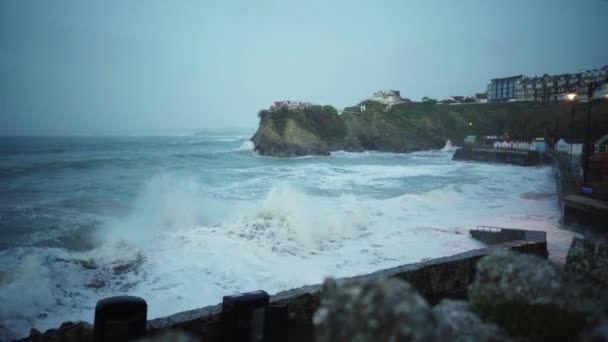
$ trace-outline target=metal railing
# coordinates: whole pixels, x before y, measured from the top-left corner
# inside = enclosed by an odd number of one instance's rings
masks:
[[[474,229],[478,231],[498,232],[499,232],[503,230],[508,228],[497,227],[491,226],[487,226],[479,225]]]

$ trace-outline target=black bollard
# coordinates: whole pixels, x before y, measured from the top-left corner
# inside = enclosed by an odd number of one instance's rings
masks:
[[[96,304],[94,324],[94,342],[129,341],[144,337],[146,333],[147,315],[147,304],[145,300],[139,297],[127,296],[119,296],[102,299]]]
[[[269,295],[264,291],[256,291],[254,292],[237,294],[223,297],[221,318],[222,318],[223,341],[246,342],[259,342],[264,341],[264,325],[266,313],[266,309],[269,303]]]

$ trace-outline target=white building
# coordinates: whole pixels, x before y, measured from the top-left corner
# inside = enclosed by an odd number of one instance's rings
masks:
[[[606,134],[596,141],[594,149],[596,153],[607,153],[608,151],[608,134]]]
[[[370,100],[373,101],[378,102],[389,105],[399,104],[404,102],[400,95],[400,91],[396,90],[381,90],[374,93]]]
[[[310,106],[310,104],[299,101],[293,100],[287,100],[283,101],[275,101],[272,107],[271,106],[271,110],[277,110],[284,107],[290,110],[301,110],[305,108]]]
[[[557,151],[562,152],[568,154],[572,153],[574,155],[581,155],[583,152],[583,143],[578,142],[574,142],[572,143],[569,141],[563,138],[562,138],[556,143],[555,148]]]
[[[595,99],[599,99],[603,98],[608,100],[608,82],[602,84],[595,89],[593,97]]]
[[[475,102],[480,103],[486,103],[488,102],[486,93],[476,93],[474,97],[475,101]]]

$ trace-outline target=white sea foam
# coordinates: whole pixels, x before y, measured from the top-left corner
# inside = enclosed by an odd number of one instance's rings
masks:
[[[441,150],[441,151],[448,152],[453,152],[458,148],[457,146],[453,146],[451,141],[449,140],[447,140],[445,145]]]
[[[238,149],[238,151],[253,151],[255,147],[252,141],[250,140],[245,140]]]

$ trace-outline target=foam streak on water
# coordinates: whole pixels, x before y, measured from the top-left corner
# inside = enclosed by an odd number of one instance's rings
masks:
[[[1,150],[0,165],[0,225],[0,332],[14,336],[26,334],[32,326],[44,330],[67,320],[92,320],[95,301],[106,296],[125,294],[143,296],[149,303],[149,317],[158,317],[180,311],[218,303],[224,294],[261,289],[271,293],[321,281],[328,276],[349,276],[482,247],[468,236],[468,230],[478,224],[548,230],[551,249],[562,252],[572,236],[559,228],[559,210],[551,169],[457,162],[451,160],[453,148],[407,154],[336,152],[332,156],[300,159],[265,158],[257,156],[244,136],[215,134],[206,136],[171,138],[63,138],[8,141]]]

